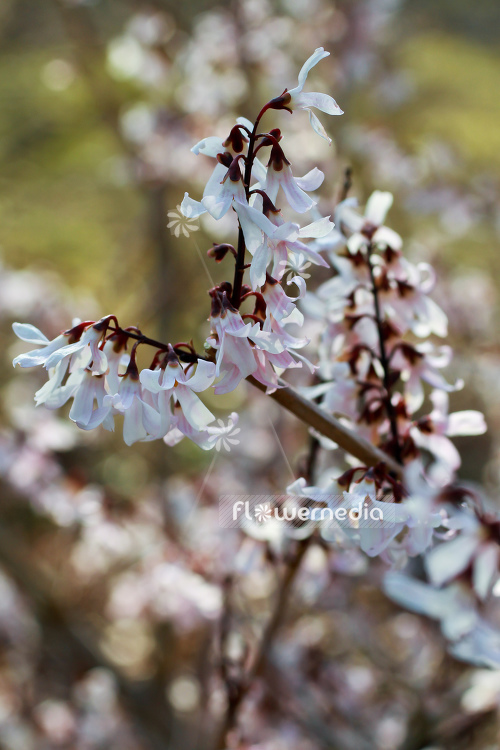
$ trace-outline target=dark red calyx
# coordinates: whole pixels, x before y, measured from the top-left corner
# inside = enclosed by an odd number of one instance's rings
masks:
[[[219,264],[225,257],[228,252],[232,253],[235,258],[237,256],[236,251],[234,247],[230,244],[225,243],[219,244],[214,244],[207,252],[208,257],[213,258]]]
[[[229,152],[225,151],[227,152],[217,154],[217,158],[218,162],[229,168],[231,165],[233,161],[233,155]]]
[[[274,171],[282,171],[284,166],[289,166],[290,162],[286,158],[282,149],[278,144],[274,144],[272,148],[269,161],[267,166],[270,167],[271,165]]]
[[[239,125],[235,125],[232,129],[227,139],[221,144],[226,148],[231,148],[235,153],[239,153],[243,151],[244,144],[248,142],[248,139],[244,133]]]
[[[291,100],[291,95],[286,89],[280,96],[273,99],[266,105],[266,108],[271,109],[280,110],[285,109],[290,112],[292,111],[288,105],[290,104]]]

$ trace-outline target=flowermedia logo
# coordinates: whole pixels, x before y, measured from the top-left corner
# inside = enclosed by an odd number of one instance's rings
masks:
[[[168,211],[167,215],[170,220],[167,226],[175,237],[180,237],[182,233],[182,236],[189,237],[191,233],[199,230],[199,225],[197,220],[187,215],[187,216],[182,213],[180,205],[177,205],[175,210]]]
[[[321,501],[315,502],[301,496],[288,495],[280,496],[246,496],[225,495],[220,497],[219,512],[220,525],[227,528],[241,527],[250,524],[263,525],[275,520],[298,529],[305,524],[318,522],[323,524],[352,528],[373,528],[383,526],[394,526],[397,522],[395,505],[391,496],[387,496],[384,501],[377,501],[375,506],[369,497],[364,498],[347,492],[342,495],[322,496]]]

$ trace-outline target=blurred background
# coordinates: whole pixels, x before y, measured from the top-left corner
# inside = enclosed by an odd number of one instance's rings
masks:
[[[463,377],[467,388],[451,396],[452,409],[484,409],[490,430],[484,437],[456,439],[463,456],[462,478],[483,485],[495,503],[500,479],[498,297],[500,289],[500,101],[498,97],[500,6],[495,0],[300,0],[168,1],[2,0],[0,9],[0,334],[2,343],[0,469],[0,749],[209,749],[225,702],[217,667],[217,628],[228,578],[234,580],[241,642],[256,639],[269,611],[285,541],[274,537],[260,541],[217,526],[217,499],[220,492],[281,492],[299,470],[306,432],[249,387],[210,405],[223,420],[233,410],[242,412],[231,449],[206,454],[190,443],[168,448],[161,442],[126,447],[118,434],[79,432],[63,415],[33,409],[33,393],[41,383],[38,373],[12,371],[10,359],[24,349],[10,332],[13,319],[35,323],[51,338],[75,318],[94,319],[113,311],[123,325],[138,325],[148,335],[170,341],[194,340],[199,349],[207,332],[208,287],[223,278],[224,266],[205,265],[206,251],[213,241],[235,242],[233,221],[204,222],[186,238],[167,226],[186,192],[199,197],[212,165],[189,151],[205,135],[226,135],[238,114],[253,119],[264,102],[295,85],[298,69],[318,45],[332,53],[310,74],[311,88],[332,94],[346,113],[342,118],[322,117],[333,146],[312,135],[304,113],[273,113],[297,175],[318,164],[326,174],[319,207],[330,214],[345,167],[353,166],[353,193],[363,203],[375,187],[396,195],[388,223],[403,236],[408,257],[433,263],[440,281],[434,298],[447,311],[455,357],[448,379]],[[266,750],[328,748],[494,747],[500,678],[451,662],[433,625],[396,610],[376,591],[382,570],[367,571],[364,560],[315,548],[306,560],[288,622],[266,679],[250,696],[242,719],[246,734],[239,746]]]

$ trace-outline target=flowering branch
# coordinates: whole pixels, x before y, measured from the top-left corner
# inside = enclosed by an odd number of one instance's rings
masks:
[[[307,225],[283,219],[278,199],[285,199],[297,216],[316,211],[315,194],[325,175],[317,167],[302,177],[295,177],[278,129],[257,133],[264,112],[307,110],[313,131],[329,140],[312,107],[335,116],[343,113],[330,95],[303,91],[310,70],[329,54],[319,47],[301,68],[296,87],[267,102],[253,124],[240,117],[226,139],[211,136],[194,145],[192,152],[215,160],[214,168],[199,202],[186,193],[180,211],[191,220],[206,214],[219,221],[232,209],[238,218],[238,249],[226,243],[212,247],[207,254],[220,264],[229,253],[235,257],[234,281],[223,280],[210,289],[210,328],[201,357],[190,342],[164,343],[146,337],[136,328],[120,328],[115,316],[79,323],[51,341],[30,324],[13,324],[18,337],[39,347],[14,359],[21,367],[44,366],[50,378],[35,395],[36,403],[55,409],[72,400],[69,416],[81,429],[114,429],[115,418],[122,414],[125,443],[163,439],[168,446],[187,438],[206,451],[213,448],[224,432],[198,394],[212,388],[216,395],[230,393],[246,379],[314,430],[304,474],[287,489],[304,511],[314,502],[332,515],[307,526],[308,537],[286,563],[276,603],[250,671],[228,687],[228,709],[218,746],[237,721],[238,709],[269,652],[294,580],[310,541],[320,535],[325,545],[350,551],[353,547],[398,569],[386,575],[385,592],[408,608],[439,620],[453,654],[486,666],[500,666],[500,640],[484,606],[499,579],[500,521],[484,512],[476,495],[456,482],[461,459],[450,438],[456,435],[481,434],[486,428],[482,415],[474,411],[448,413],[448,394],[461,387],[461,382],[449,383],[440,372],[451,360],[451,348],[434,344],[434,338],[447,336],[447,317],[430,296],[435,274],[426,263],[412,264],[403,254],[401,237],[383,223],[394,199],[388,192],[374,191],[362,215],[348,193],[351,175],[347,172],[339,203],[333,207],[335,223],[315,213]],[[318,452],[334,450],[340,445],[347,452],[347,468],[332,466],[325,477],[314,477]],[[297,392],[287,384],[282,375],[291,368],[304,368],[317,375],[314,384]],[[305,269],[312,264],[333,268],[333,276],[313,291],[307,288]],[[415,580],[399,572],[408,559],[422,554],[428,581]],[[312,362],[300,352],[311,341],[299,336],[306,316],[317,332]],[[144,343],[156,350],[151,366],[139,372],[135,350]],[[384,523],[365,525],[351,513],[362,508]],[[432,405],[430,413],[419,416],[428,399]],[[270,148],[267,166],[258,158]],[[296,297],[286,292],[291,284],[299,290]],[[342,510],[345,523],[333,514]]]

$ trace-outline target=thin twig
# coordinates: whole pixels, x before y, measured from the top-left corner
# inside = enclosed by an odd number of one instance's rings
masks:
[[[279,378],[278,383],[281,387],[271,394],[270,397],[297,417],[303,422],[338,444],[348,453],[356,457],[366,466],[375,466],[382,463],[386,465],[387,469],[397,477],[402,477],[402,466],[386,453],[357,435],[338,420],[304,397]],[[246,379],[261,391],[266,392],[266,387],[250,376]]]
[[[383,383],[386,393],[386,411],[390,424],[394,456],[399,464],[402,464],[401,449],[399,441],[399,436],[396,412],[392,403],[392,386],[391,382],[389,360],[386,351],[382,317],[377,285],[371,257],[372,246],[370,242],[366,256],[366,260],[369,271],[374,301],[375,317],[379,341],[380,355],[380,360],[383,370]]]
[[[261,674],[273,644],[275,636],[283,620],[292,587],[298,573],[305,554],[310,544],[311,537],[298,541],[295,553],[288,561],[282,578],[274,608],[260,641],[259,648],[252,665],[247,674],[233,692],[228,703],[228,707],[214,747],[215,750],[224,750],[228,733],[232,730],[236,723],[239,709],[245,696],[257,677]]]

